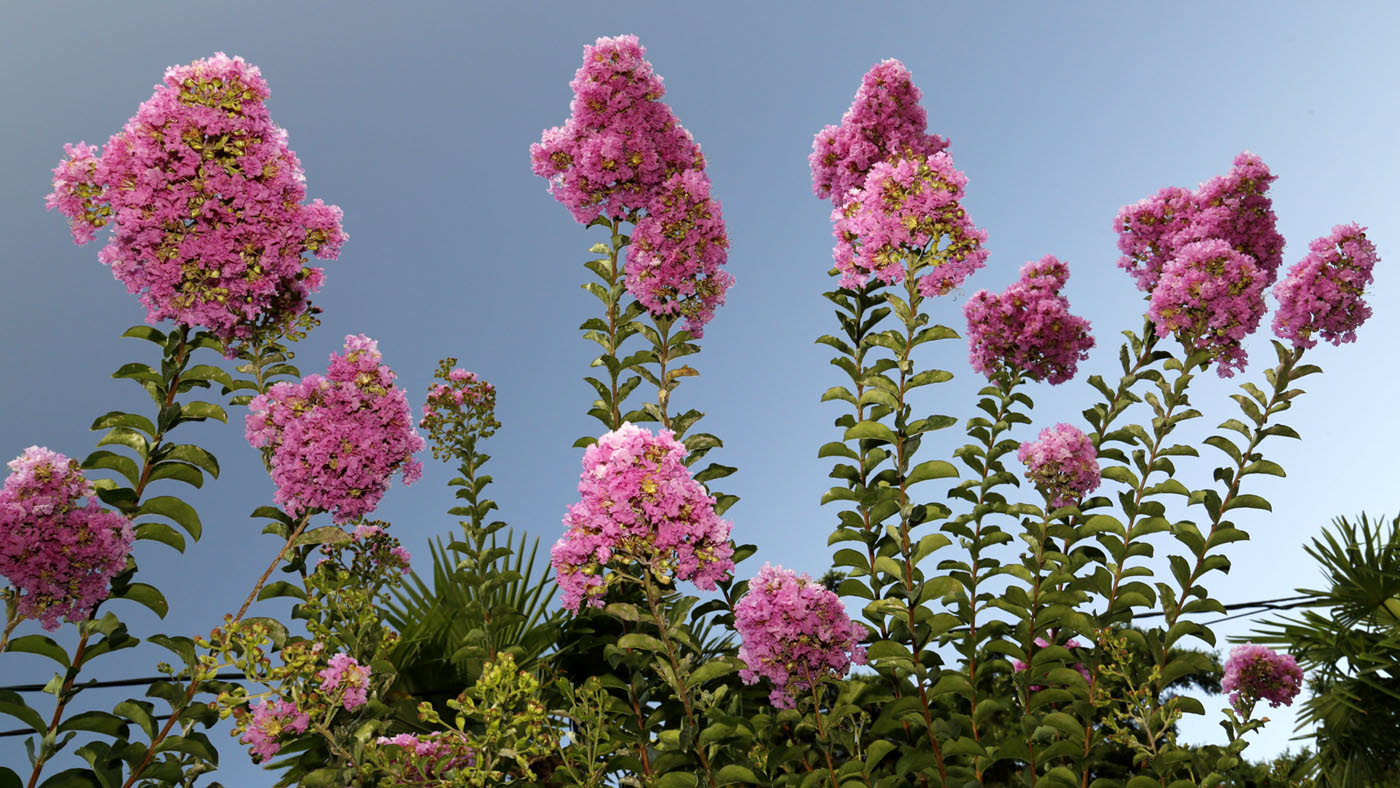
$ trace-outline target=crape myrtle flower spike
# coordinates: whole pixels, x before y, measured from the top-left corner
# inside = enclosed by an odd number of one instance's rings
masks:
[[[424,439],[415,432],[411,413],[404,391],[396,386],[394,373],[382,361],[376,342],[362,335],[346,336],[345,354],[333,354],[326,376],[312,374],[297,383],[279,382],[251,402],[245,421],[247,439],[254,448],[263,448],[269,457],[272,478],[277,487],[274,500],[295,517],[308,510],[332,511],[335,522],[342,525],[372,512],[387,490],[391,475],[401,470],[406,485],[421,477],[422,465],[411,456],[425,447]]]
[[[571,506],[564,520],[566,532],[552,548],[552,564],[565,608],[577,613],[582,603],[601,608],[608,590],[634,563],[662,583],[687,579],[703,590],[714,590],[716,582],[731,577],[733,546],[729,539],[731,525],[714,512],[715,500],[684,464],[687,449],[666,429],[656,434],[626,422],[619,429],[603,435],[585,451],[579,489],[581,501]]]
[[[1097,460],[1097,452],[1091,440],[1083,433],[1071,425],[1062,423],[1041,431],[1037,441],[1021,443],[1017,455],[1019,460],[1027,466],[1026,476],[1049,500],[1051,506],[1057,508],[1074,504],[1100,485],[1100,470]]]
[[[1300,690],[1303,680],[1303,674],[1292,655],[1278,653],[1264,646],[1248,644],[1234,647],[1224,667],[1224,675],[1221,683],[1222,691],[1230,693],[1230,702],[1238,711],[1245,704],[1261,699],[1268,700],[1271,706],[1290,705]]]
[[[103,509],[96,498],[93,485],[85,478],[77,462],[44,447],[32,446],[8,464],[11,472],[0,489],[0,572],[13,584],[18,617],[38,619],[45,630],[57,629],[60,617],[74,623],[84,620],[109,595],[111,579],[126,567],[134,536],[129,520],[119,513]]]
[[[1280,304],[1273,321],[1274,332],[1280,338],[1300,348],[1314,347],[1317,336],[1335,345],[1355,341],[1355,332],[1373,313],[1363,298],[1365,289],[1373,280],[1373,267],[1379,259],[1374,245],[1365,235],[1365,228],[1354,224],[1335,226],[1330,234],[1312,241],[1308,255],[1290,269],[1286,278],[1274,286],[1273,294]]]
[[[992,379],[1003,370],[1016,370],[1035,380],[1058,384],[1073,379],[1078,362],[1086,359],[1095,342],[1089,332],[1090,322],[1070,313],[1067,299],[1058,293],[1069,277],[1068,267],[1053,256],[1047,255],[1039,261],[1027,263],[1021,270],[1020,278],[999,295],[979,290],[965,306],[972,368]]]
[[[803,574],[766,564],[749,583],[747,594],[734,606],[735,626],[741,637],[739,657],[748,666],[740,671],[741,681],[752,684],[765,677],[774,685],[769,699],[776,708],[794,708],[798,697],[811,691],[813,681],[845,677],[852,663],[862,665],[866,662],[865,649],[858,643],[868,634],[864,627],[850,620],[837,594]]]
[[[147,309],[147,322],[166,320],[207,328],[225,342],[246,341],[293,326],[309,309],[309,296],[323,285],[323,269],[306,265],[306,255],[333,260],[347,237],[341,228],[341,210],[317,200],[307,204],[302,165],[287,145],[287,133],[273,123],[265,105],[269,88],[256,67],[218,52],[212,57],[166,70],[163,83],[101,151],[84,143],[65,146],[68,157],[54,169],[53,190],[46,203],[69,217],[75,243],[93,241],[97,229],[113,224],[111,239],[98,255]]]

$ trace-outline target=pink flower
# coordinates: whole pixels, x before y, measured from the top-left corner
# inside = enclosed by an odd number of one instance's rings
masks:
[[[243,743],[251,745],[252,753],[258,761],[264,761],[273,757],[280,750],[281,740],[288,733],[304,733],[309,723],[309,716],[300,710],[293,704],[284,700],[278,700],[271,703],[261,701],[252,709],[251,722],[239,740]]]
[[[1070,506],[1100,485],[1100,474],[1096,449],[1088,437],[1071,425],[1062,423],[1042,430],[1037,441],[1022,443],[1018,450],[1018,459],[1027,466],[1026,476],[1049,500],[1052,507]]]
[[[552,564],[565,608],[577,612],[582,602],[601,608],[608,586],[620,578],[608,568],[630,569],[633,563],[665,583],[671,577],[694,582],[700,589],[713,590],[717,580],[728,579],[733,570],[730,524],[714,513],[715,500],[684,466],[686,448],[666,429],[657,435],[626,422],[617,430],[606,434],[586,450],[579,487],[581,501],[571,506],[564,520],[566,532],[552,549]]]
[[[494,416],[496,393],[494,387],[471,372],[454,366],[456,358],[440,360],[435,377],[446,382],[431,385],[422,410],[424,416],[418,426],[428,430],[434,458],[445,459],[465,451],[476,441],[489,437],[500,426]]]
[[[755,684],[761,676],[773,684],[770,700],[776,708],[794,708],[796,698],[824,679],[845,677],[852,663],[865,664],[865,652],[858,642],[867,635],[865,628],[851,621],[837,595],[805,575],[766,564],[749,583],[747,594],[735,605],[735,625],[742,641],[738,657],[748,666],[739,673],[745,684]]]
[[[1355,331],[1373,313],[1363,298],[1365,287],[1373,281],[1372,269],[1379,259],[1374,244],[1364,235],[1365,228],[1354,224],[1335,226],[1330,235],[1311,241],[1309,254],[1289,270],[1287,277],[1275,286],[1274,293],[1280,304],[1272,325],[1276,335],[1300,348],[1310,348],[1316,344],[1315,333],[1335,345],[1355,341]]]
[[[309,295],[322,286],[322,269],[305,265],[307,254],[333,260],[344,240],[340,209],[317,201],[305,205],[304,175],[295,154],[287,147],[287,133],[273,124],[264,103],[269,90],[257,67],[218,52],[213,57],[167,70],[163,83],[97,156],[96,149],[83,143],[64,147],[69,157],[54,169],[53,191],[45,203],[68,216],[76,243],[92,241],[98,228],[115,223],[111,240],[98,256],[131,293],[139,293],[150,323],[171,319],[183,324],[204,326],[224,340],[248,339],[259,332],[288,326],[307,310]]]
[[[134,534],[126,517],[102,508],[94,495],[94,489],[82,473],[77,462],[46,448],[33,446],[7,465],[12,471],[0,492],[0,571],[18,591],[18,615],[39,620],[47,631],[58,628],[60,616],[75,624],[88,616],[109,595],[111,579],[125,568]]]
[[[726,291],[733,283],[733,276],[719,269],[727,260],[728,239],[718,202],[710,198],[710,180],[701,170],[690,169],[672,175],[648,206],[646,216],[638,221],[628,250],[626,267],[628,291],[654,315],[686,316],[686,330],[698,338],[717,307],[723,305]]]
[[[1242,345],[1242,340],[1256,329],[1266,309],[1263,298],[1267,277],[1250,256],[1237,251],[1223,240],[1212,239],[1186,244],[1167,262],[1152,292],[1148,314],[1155,323],[1157,336],[1165,337],[1174,333],[1186,347],[1208,350],[1220,377],[1229,377],[1246,366],[1247,354]]]
[[[1028,664],[1024,661],[1017,659],[1012,659],[1013,672],[1022,672],[1028,669]],[[1091,682],[1092,678],[1088,670],[1080,663],[1076,663],[1072,666],[1083,676],[1086,682]],[[1067,649],[1075,649],[1083,647],[1076,639],[1072,638],[1062,645]],[[1037,647],[1042,649],[1050,647],[1051,643],[1043,638],[1038,637],[1033,640]],[[1044,685],[1030,685],[1029,689],[1033,692],[1044,689]]]
[[[312,374],[295,384],[280,382],[252,401],[245,421],[247,439],[254,448],[265,448],[270,455],[272,479],[277,486],[275,500],[294,516],[312,509],[333,511],[335,523],[345,523],[372,512],[388,489],[390,476],[401,469],[405,485],[413,483],[421,474],[421,464],[411,457],[426,445],[413,428],[410,409],[403,391],[395,386],[395,374],[383,364],[375,342],[360,335],[346,337],[345,355],[332,354],[326,377]]]
[[[840,126],[828,126],[816,135],[809,161],[812,174],[814,194],[823,199],[830,198],[837,209],[847,201],[852,190],[862,187],[873,166],[895,157],[927,158],[944,150],[949,145],[945,138],[927,133],[927,115],[919,103],[922,92],[913,85],[911,74],[899,60],[890,59],[875,65],[866,73],[850,107],[844,115]]]
[[[665,92],[661,78],[654,73],[636,36],[628,35],[600,39],[584,49],[583,64],[570,84],[575,94],[571,107],[572,115],[562,127],[549,128],[530,150],[533,172],[550,180],[550,192],[580,223],[587,224],[602,215],[614,219],[634,220],[638,212],[646,208],[670,176],[683,170],[704,170],[704,160],[697,145],[661,99]]]
[[[918,261],[933,266],[919,281],[919,291],[928,298],[943,294],[961,285],[965,278],[984,265],[986,233],[972,224],[960,204],[967,178],[955,168],[947,152],[940,152],[930,156],[903,157],[873,165],[860,189],[851,192],[848,200],[833,210],[835,267],[841,274],[840,287],[854,289],[863,287],[872,275],[887,285],[904,281],[907,267]]]
[[[1242,645],[1233,648],[1227,661],[1221,685],[1223,691],[1230,693],[1230,702],[1238,711],[1244,703],[1251,703],[1258,699],[1268,700],[1271,706],[1290,705],[1300,690],[1304,676],[1292,655],[1278,653],[1266,647],[1258,645]]]
[[[379,749],[379,754],[388,761],[388,768],[399,781],[411,785],[440,785],[441,781],[448,780],[455,770],[473,765],[475,761],[473,749],[465,745],[460,737],[450,732],[417,735],[402,733],[392,737],[378,737],[375,742]]]
[[[1019,279],[998,296],[983,290],[975,294],[965,306],[972,366],[990,379],[1004,369],[1020,371],[1032,379],[1057,384],[1070,380],[1074,375],[1079,361],[1086,359],[1095,342],[1089,332],[1090,322],[1070,313],[1067,299],[1059,293],[1069,275],[1068,266],[1048,254],[1038,262],[1025,264]]]
[[[1177,187],[1168,187],[1134,205],[1123,207],[1115,219],[1115,227],[1119,234],[1119,248],[1123,253],[1118,266],[1133,275],[1142,291],[1152,293],[1166,266],[1188,245],[1199,241],[1220,240],[1239,253],[1249,256],[1262,273],[1265,287],[1272,284],[1282,260],[1283,239],[1276,229],[1276,219],[1270,198],[1266,194],[1269,184],[1276,179],[1259,157],[1246,151],[1237,156],[1229,174],[1209,180],[1193,192]]]
[[[351,711],[366,703],[371,672],[368,667],[361,666],[354,658],[344,653],[338,653],[329,659],[329,667],[317,673],[317,677],[322,679],[321,690],[342,697],[343,708],[347,711]]]

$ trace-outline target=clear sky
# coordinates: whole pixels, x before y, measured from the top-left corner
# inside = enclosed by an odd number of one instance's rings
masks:
[[[639,34],[677,116],[703,147],[729,229],[735,289],[706,332],[702,352],[674,402],[707,412],[703,427],[727,442],[711,457],[741,470],[718,486],[743,498],[729,513],[737,540],[760,545],[742,575],[769,561],[820,575],[836,514],[817,505],[831,464],[815,457],[840,410],[817,399],[839,376],[814,338],[837,327],[821,292],[830,287],[830,205],[811,196],[807,159],[814,132],[840,119],[867,68],[884,58],[902,58],[923,91],[931,130],[951,138],[955,163],[969,175],[967,211],[989,234],[990,262],[961,293],[935,305],[935,319],[962,329],[961,306],[975,289],[1003,289],[1024,262],[1051,252],[1070,264],[1072,308],[1092,321],[1099,345],[1075,382],[1036,389],[1036,428],[1078,417],[1093,396],[1083,374],[1115,372],[1119,330],[1139,327],[1144,302],[1116,261],[1113,213],[1166,185],[1196,186],[1251,149],[1279,176],[1271,190],[1289,266],[1336,223],[1366,224],[1383,260],[1396,252],[1399,165],[1394,146],[1400,78],[1394,4],[1234,3],[951,4],[941,3],[346,3],[11,3],[0,26],[0,235],[9,243],[0,266],[0,319],[7,383],[0,391],[0,460],[38,443],[79,458],[93,448],[92,419],[113,408],[140,408],[144,393],[107,375],[127,360],[154,361],[144,343],[117,338],[145,312],[95,259],[99,245],[73,246],[61,216],[44,213],[43,197],[65,141],[102,143],[133,114],[167,67],[223,51],[259,65],[271,87],[270,109],[306,168],[309,195],[342,206],[350,239],[318,298],[325,322],[299,349],[303,372],[319,371],[347,333],[371,335],[418,403],[438,358],[451,355],[498,386],[502,429],[489,444],[503,518],[552,544],[574,493],[581,453],[571,442],[594,428],[584,376],[594,348],[576,330],[597,305],[580,287],[587,248],[601,236],[574,223],[529,170],[527,146],[565,118],[582,46],[603,35]],[[1328,373],[1305,380],[1306,395],[1285,418],[1305,439],[1266,446],[1289,478],[1252,478],[1275,512],[1238,518],[1254,540],[1232,546],[1233,572],[1211,588],[1225,602],[1284,596],[1319,579],[1302,547],[1333,515],[1400,510],[1392,486],[1399,428],[1393,415],[1396,279],[1383,263],[1369,297],[1376,314],[1354,346],[1309,353]],[[182,557],[153,542],[137,549],[145,577],[165,589],[173,609],[164,623],[126,602],[121,611],[137,632],[203,633],[237,605],[278,547],[246,514],[273,493],[235,411],[232,424],[181,428],[220,457],[225,475],[193,495],[207,534]],[[379,510],[407,546],[426,560],[426,539],[450,531],[448,468],[430,460],[419,486],[392,489]],[[960,342],[942,342],[923,361],[955,372],[955,381],[928,389],[928,411],[969,416],[978,382]],[[1202,430],[1236,414],[1227,397],[1239,380],[1256,380],[1273,353],[1262,336],[1247,345],[1257,365],[1233,383],[1202,379],[1193,396]],[[222,737],[225,785],[271,785],[233,742]],[[108,658],[102,677],[146,674],[160,655],[147,651]],[[1285,747],[1292,717],[1282,713],[1248,754],[1267,755]],[[47,666],[8,654],[0,677],[43,682]],[[1220,737],[1214,709],[1185,729],[1196,742]],[[17,739],[0,739],[0,763],[23,764]],[[929,459],[947,455],[952,436],[925,444]]]

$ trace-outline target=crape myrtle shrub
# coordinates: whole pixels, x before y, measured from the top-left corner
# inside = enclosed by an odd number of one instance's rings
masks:
[[[1031,383],[1067,384],[1098,340],[1062,294],[1070,267],[1050,254],[1025,266],[1012,286],[968,298],[958,330],[931,321],[936,304],[985,265],[988,238],[962,207],[968,180],[928,121],[909,71],[892,59],[870,69],[842,121],[817,133],[810,159],[815,195],[832,203],[835,332],[821,338],[846,381],[821,395],[839,414],[819,456],[830,459],[833,571],[818,579],[774,565],[746,571],[745,523],[724,518],[736,498],[715,489],[736,468],[705,460],[722,439],[697,428],[703,413],[672,402],[729,287],[728,236],[700,148],[663,100],[666,91],[632,35],[586,46],[568,119],[530,147],[531,166],[578,223],[606,232],[583,267],[600,308],[580,328],[601,350],[586,378],[599,433],[583,436],[579,494],[547,559],[492,516],[485,444],[498,427],[493,386],[445,358],[418,416],[372,338],[349,336],[324,373],[301,375],[289,347],[318,324],[309,297],[325,279],[307,256],[334,257],[345,238],[338,208],[306,199],[305,176],[265,106],[269,88],[256,67],[222,54],[175,69],[106,146],[68,145],[48,198],[82,244],[110,230],[99,259],[143,301],[151,324],[126,331],[160,359],[118,369],[152,397],[149,413],[108,412],[95,420],[99,448],[80,463],[41,446],[24,449],[0,493],[0,571],[8,580],[3,650],[44,655],[59,666],[46,715],[13,691],[0,691],[0,710],[29,728],[29,763],[0,765],[0,787],[194,785],[242,748],[289,786],[691,786],[1212,785],[1245,779],[1244,735],[1260,726],[1256,702],[1291,703],[1303,677],[1292,657],[1252,645],[1234,651],[1220,674],[1213,633],[1192,616],[1224,610],[1205,583],[1230,565],[1222,549],[1248,536],[1231,522],[1236,509],[1268,509],[1248,477],[1285,472],[1261,453],[1266,439],[1299,437],[1279,420],[1317,368],[1302,361],[1317,339],[1348,343],[1370,312],[1363,297],[1377,255],[1362,226],[1339,225],[1286,274],[1268,190],[1275,176],[1251,153],[1196,190],[1168,187],[1116,216],[1122,267],[1145,293],[1145,326],[1125,333],[1118,372],[1091,376],[1083,415],[1034,413]],[[156,540],[180,552],[202,532],[199,514],[175,493],[219,474],[212,454],[172,434],[187,421],[227,420],[232,407],[278,489],[252,513],[280,545],[244,603],[204,636],[145,634],[175,656],[143,695],[102,710],[74,702],[97,657],[138,644],[109,602],[129,599],[164,615],[168,604],[129,555],[133,540]],[[432,545],[431,576],[409,574],[407,553],[373,512],[396,473],[412,484],[425,445],[456,467],[458,536]],[[927,344],[966,338],[972,370],[988,379],[968,418],[923,414],[928,389],[953,374],[926,366]],[[1208,369],[1245,379],[1201,451],[1172,439],[1178,425],[1204,416],[1190,401],[1192,380]],[[1204,710],[1185,686],[1229,691],[1225,745],[1178,745],[1176,722]],[[1260,326],[1273,296],[1276,364],[1251,373],[1241,341]],[[947,459],[919,454],[924,434],[962,429],[968,441]],[[292,622],[247,614],[260,599],[292,597]],[[1210,486],[1193,490],[1177,478],[1177,467],[1215,467]],[[64,619],[78,630],[72,652],[24,622],[55,630]],[[205,730],[231,717],[237,744],[218,747]],[[1169,571],[1159,577],[1148,564],[1160,549]]]

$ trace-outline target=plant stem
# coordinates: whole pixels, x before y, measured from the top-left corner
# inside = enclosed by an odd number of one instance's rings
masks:
[[[655,587],[650,577],[643,577],[642,584],[647,596],[648,604],[662,640],[666,647],[667,655],[675,680],[675,688],[686,715],[687,720],[693,730],[699,731],[695,718],[688,690],[685,685],[685,678],[676,655],[675,645],[669,633],[669,627],[660,608]],[[716,788],[717,783],[704,746],[697,746],[696,751],[711,788]]]

